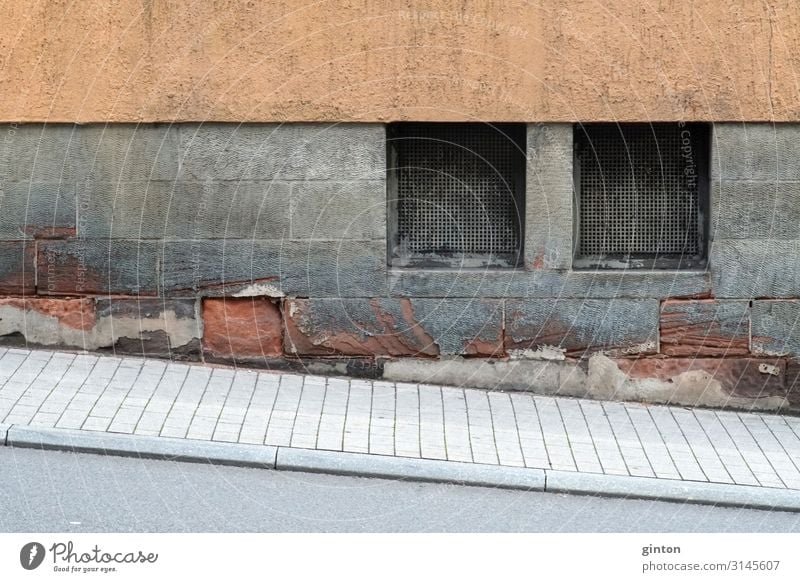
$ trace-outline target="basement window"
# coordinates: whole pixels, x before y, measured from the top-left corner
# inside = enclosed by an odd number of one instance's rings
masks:
[[[575,126],[576,233],[575,268],[606,268],[685,269],[702,268],[706,265],[709,197],[708,179],[710,128],[706,123],[600,123]]]
[[[464,268],[477,267],[514,268],[520,263],[522,251],[525,181],[525,151],[526,133],[524,124],[454,123],[397,123],[389,125],[387,136],[387,156],[389,264],[394,267]]]

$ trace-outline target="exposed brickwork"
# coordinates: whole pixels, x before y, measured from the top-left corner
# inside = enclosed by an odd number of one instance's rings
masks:
[[[207,298],[202,303],[203,331],[202,345],[205,356],[210,359],[241,361],[252,359],[278,357],[282,356],[282,326],[280,308],[266,298]]]

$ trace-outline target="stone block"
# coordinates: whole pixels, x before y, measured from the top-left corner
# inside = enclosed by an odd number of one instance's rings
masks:
[[[9,183],[0,189],[0,239],[64,238],[75,235],[76,220],[75,189],[73,184],[65,183]]]
[[[660,358],[621,359],[614,361],[627,380],[633,381],[639,391],[636,400],[705,406],[768,409],[777,410],[786,405],[786,361],[778,358],[733,358]],[[594,376],[590,365],[590,382],[612,385],[616,382]],[[625,391],[616,393],[616,398],[631,397]],[[631,389],[622,385],[619,390]]]
[[[800,221],[796,219],[800,214],[800,182],[758,182],[729,181],[725,182],[714,182],[711,189],[712,234],[715,239],[800,239]]]
[[[80,126],[69,124],[6,124],[0,125],[0,131],[4,137],[0,142],[0,177],[4,183],[37,183],[66,184],[73,183],[84,175],[87,170],[78,163],[82,151]]]
[[[428,297],[450,297],[567,298],[589,298],[594,299],[696,297],[708,296],[711,291],[711,281],[708,273],[699,271],[574,271],[565,272],[549,271],[483,270],[455,270],[445,271],[406,269],[395,269],[388,272],[389,293],[393,296]]]
[[[658,334],[658,301],[651,299],[634,300],[628,299],[599,300],[537,299],[533,300],[507,300],[505,307],[505,344],[510,353],[516,351],[526,354],[557,358],[582,355],[587,352],[602,351],[620,354],[639,354],[652,353],[657,350]]]
[[[573,204],[573,129],[571,124],[534,124],[527,127],[527,159],[524,254],[526,269],[570,269],[572,261]]]
[[[43,241],[38,243],[37,272],[38,276],[37,289],[40,294],[103,294],[107,293],[133,295],[157,295],[157,257],[159,244],[126,240],[75,240],[70,241]]]
[[[199,359],[200,349],[200,324],[196,316],[196,301],[186,299],[138,298],[115,298],[111,299],[98,299],[96,304],[97,332],[99,347],[109,349],[118,354],[165,357],[173,359]]]
[[[781,301],[758,300],[753,302],[751,321],[751,340],[752,350],[754,354],[770,356],[790,356],[794,358],[800,358],[800,301],[795,300]]]
[[[489,356],[502,354],[502,306],[500,302],[480,300],[443,301],[416,299],[294,299],[285,301],[286,351],[300,356],[371,355],[402,357],[434,357],[439,355],[456,354]]]
[[[800,241],[794,240],[775,241],[752,239],[748,240],[717,240],[712,244],[710,254],[710,265],[714,297],[736,299],[797,297],[800,293],[800,269],[796,258],[800,255]]]
[[[377,124],[228,124],[209,123],[200,125],[190,124],[180,126],[180,139],[182,155],[182,178],[188,180],[240,180],[244,179],[325,180],[368,180],[383,179],[385,172],[385,127]]]
[[[719,123],[714,125],[714,153],[712,165],[712,179],[728,180],[774,181],[779,180],[800,180],[800,124],[744,123]]]
[[[91,180],[97,182],[113,183],[131,181],[173,180],[177,177],[180,164],[178,126],[170,124],[93,124],[84,126],[77,126],[76,134],[80,150],[80,154],[75,161],[80,166],[75,169],[76,181]]]
[[[291,208],[291,237],[307,239],[386,239],[386,186],[383,180],[354,180],[347,182],[313,181],[296,182],[292,185]]]
[[[17,294],[27,294],[35,292],[36,280],[36,243],[23,241],[0,241],[0,293]]]
[[[696,301],[666,301],[661,305],[660,328],[660,353],[672,356],[730,356],[745,355],[749,353],[749,302],[743,301],[694,300]]]
[[[192,301],[128,298],[102,299],[96,301],[92,298],[36,298],[0,298],[0,342],[11,344],[63,347],[76,349],[110,351],[119,354],[129,354],[186,359],[199,357],[199,330]]]
[[[206,241],[178,241],[164,243],[162,260],[162,285],[165,295],[194,294],[199,291],[206,295],[238,295],[342,297],[370,297],[386,294],[386,258],[385,243],[381,241],[278,241],[248,240]]]
[[[151,181],[147,182],[89,182],[79,185],[80,209],[80,236],[94,238],[177,239],[272,239],[281,240],[289,237],[289,184],[282,182],[204,182]]]
[[[245,362],[249,360],[278,357],[282,355],[282,326],[280,309],[276,304],[264,297],[250,298],[208,298],[203,300],[202,308],[203,326],[203,351],[206,359],[239,362]]]

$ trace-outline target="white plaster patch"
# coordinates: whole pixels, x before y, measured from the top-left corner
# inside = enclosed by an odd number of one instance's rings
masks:
[[[539,360],[558,361],[565,360],[566,349],[556,346],[543,345],[545,346],[540,346],[536,349],[524,349],[510,350],[509,355],[510,359],[527,360]]]
[[[106,316],[98,319],[94,327],[86,330],[76,329],[62,324],[56,317],[31,309],[26,310],[7,305],[0,307],[0,336],[20,332],[28,342],[45,346],[59,345],[91,350],[113,346],[119,338],[139,338],[145,332],[163,331],[167,334],[171,347],[175,348],[183,346],[200,337],[198,324],[194,319],[177,316],[173,310],[167,310],[155,318],[139,318]]]
[[[286,295],[273,285],[265,283],[256,283],[250,285],[239,291],[233,294],[233,297],[259,297],[263,296],[270,297],[283,297]]]

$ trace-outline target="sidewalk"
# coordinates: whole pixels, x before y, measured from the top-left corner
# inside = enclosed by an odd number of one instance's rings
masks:
[[[297,375],[142,359],[0,348],[0,424],[6,425],[6,443],[15,446],[44,446],[294,469],[459,482],[566,492],[603,494],[800,510],[800,418],[737,412],[559,398],[459,388]]]

